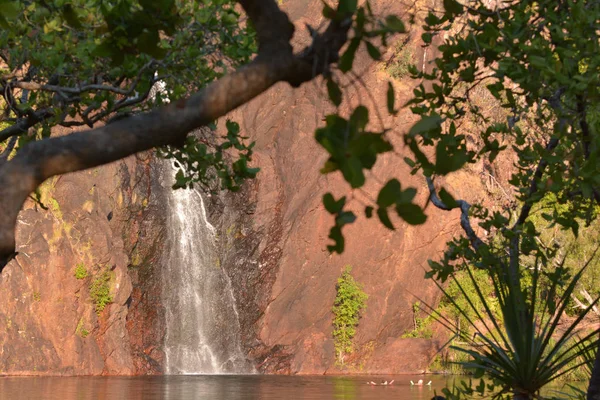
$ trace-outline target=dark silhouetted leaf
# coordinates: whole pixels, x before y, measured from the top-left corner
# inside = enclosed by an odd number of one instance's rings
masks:
[[[337,83],[331,79],[330,79],[328,80],[327,81],[327,88],[329,97],[332,102],[337,106],[341,105],[342,99],[342,93]]]
[[[366,44],[368,53],[373,60],[380,60],[381,56],[381,53],[377,47],[371,43],[367,41],[365,42]]]
[[[402,33],[407,32],[403,23],[397,16],[393,15],[389,15],[387,16],[386,17],[386,24],[389,29],[394,32],[398,33]]]
[[[400,182],[396,179],[392,179],[386,183],[386,184],[380,191],[377,199],[377,203],[380,208],[385,208],[390,206],[396,203],[400,196],[401,192],[401,186]]]
[[[409,224],[412,225],[419,225],[425,223],[427,218],[422,209],[418,205],[414,204],[400,204],[396,206],[396,210],[399,216]]]
[[[439,191],[439,196],[442,201],[446,206],[450,208],[454,208],[458,207],[458,204],[451,194],[449,193],[443,188]]]
[[[441,124],[442,120],[440,116],[436,114],[430,116],[426,116],[413,125],[409,132],[409,135],[414,136],[426,132],[436,129],[439,129]]]
[[[393,115],[394,115],[398,112],[395,109],[395,95],[394,88],[392,83],[388,81],[387,98],[387,108],[389,113]]]
[[[395,230],[395,229],[389,218],[387,208],[378,208],[377,213],[379,219],[384,226],[391,230]]]
[[[342,72],[347,72],[351,70],[355,56],[355,54],[360,44],[360,38],[353,38],[350,43],[348,47],[344,53],[341,57],[339,63],[339,67]]]
[[[343,208],[345,204],[346,199],[345,196],[340,199],[336,201],[331,193],[326,193],[323,197],[323,203],[327,211],[332,214],[336,214],[340,212]]]

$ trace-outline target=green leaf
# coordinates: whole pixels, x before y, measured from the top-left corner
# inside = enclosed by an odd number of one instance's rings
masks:
[[[331,7],[323,0],[322,0],[323,6],[322,15],[327,19],[332,20],[336,18],[336,11]]]
[[[453,148],[447,145],[446,140],[440,140],[436,147],[436,161],[435,170],[437,174],[444,175],[459,170],[464,165],[467,160],[466,150]]]
[[[347,14],[352,14],[356,11],[357,7],[357,0],[340,0],[339,3],[338,8],[338,12],[342,14],[342,15]]]
[[[369,206],[365,207],[365,214],[368,219],[372,218],[372,216],[374,209],[372,206]]]
[[[229,134],[237,135],[240,131],[240,128],[238,123],[234,121],[230,120],[226,120],[226,128]]]
[[[341,212],[336,219],[336,225],[342,226],[348,224],[353,223],[356,219],[355,213],[348,211],[345,212]]]
[[[401,192],[399,197],[396,203],[399,204],[407,204],[412,202],[412,201],[415,197],[417,193],[417,192],[416,188],[410,187],[405,190]]]
[[[20,8],[20,2],[12,0],[0,0],[0,19],[5,21],[16,18],[19,14]]]
[[[443,203],[449,208],[457,208],[458,204],[451,194],[443,188],[440,191],[439,196]]]
[[[419,225],[425,223],[427,218],[422,209],[418,205],[414,204],[398,204],[396,207],[397,215],[411,225]]]
[[[388,80],[387,101],[387,107],[389,114],[395,115],[397,112],[395,109],[395,94],[393,84],[389,81]]]
[[[436,114],[431,115],[423,117],[422,119],[413,125],[409,132],[409,136],[414,136],[440,128],[442,122],[442,118]]]
[[[323,167],[320,171],[321,174],[326,174],[339,170],[339,166],[336,162],[329,160],[327,161],[326,161]]]
[[[579,223],[575,220],[573,220],[571,224],[571,229],[575,238],[578,238],[579,234]]]
[[[361,105],[356,108],[350,118],[350,122],[351,126],[355,126],[360,131],[364,130],[369,120],[368,111],[366,107]]]
[[[366,43],[368,53],[373,60],[380,60],[381,58],[381,53],[377,47],[370,42],[369,41],[365,41],[365,45]]]
[[[385,17],[386,21],[386,26],[392,31],[396,33],[405,33],[406,31],[405,27],[403,23],[397,16],[393,15],[389,15]]]
[[[451,17],[455,15],[459,14],[463,12],[463,6],[456,0],[444,0],[443,2],[446,13],[448,15]]]
[[[403,159],[404,161],[409,167],[414,168],[416,166],[415,162],[411,159],[407,157],[404,157]]]
[[[328,245],[327,248],[329,252],[341,254],[343,253],[345,245],[345,240],[343,236],[341,231],[341,227],[335,225],[330,230],[329,238],[333,240],[335,244],[333,245]]]
[[[421,35],[422,39],[425,44],[431,44],[433,36],[433,34],[429,32],[426,32]]]
[[[340,106],[340,105],[342,101],[342,93],[337,83],[331,79],[327,79],[327,86],[328,94],[330,99],[335,105],[336,106]]]
[[[351,70],[355,56],[355,54],[360,44],[360,38],[353,38],[350,43],[348,47],[344,53],[340,58],[339,65],[340,70],[345,73]]]
[[[388,214],[387,208],[378,208],[377,213],[379,219],[384,226],[391,230],[395,230],[395,228],[391,222],[391,221]]]
[[[385,208],[393,205],[397,201],[401,194],[401,186],[400,182],[396,179],[392,179],[386,183],[386,184],[380,191],[378,195],[377,201],[377,205],[381,208]]]
[[[326,193],[323,197],[323,203],[327,211],[331,214],[336,214],[340,212],[343,208],[345,204],[346,198],[345,196],[336,201],[331,193]]]
[[[356,157],[349,157],[340,167],[345,180],[350,184],[352,188],[357,188],[363,186],[365,182],[365,177],[363,171],[363,166],[360,159]]]
[[[76,29],[82,29],[83,27],[80,21],[79,22],[79,17],[77,13],[74,9],[71,4],[66,4],[63,8],[63,16],[68,24],[72,27]]]

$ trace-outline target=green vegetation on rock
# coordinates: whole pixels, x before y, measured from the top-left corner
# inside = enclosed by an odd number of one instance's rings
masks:
[[[333,320],[335,345],[336,356],[338,365],[344,365],[344,360],[347,355],[351,354],[354,350],[353,338],[354,338],[361,314],[365,307],[368,296],[363,290],[361,285],[357,282],[351,274],[352,267],[346,266],[341,275],[337,280],[336,291],[336,296],[332,310],[334,316]]]
[[[81,318],[78,323],[78,324],[76,328],[76,334],[83,338],[86,338],[89,334],[90,333],[85,327],[85,322],[83,318]]]
[[[387,63],[384,70],[392,77],[399,80],[408,77],[410,74],[410,68],[414,63],[413,59],[414,55],[408,36],[405,40],[399,40],[395,45],[393,54],[391,58]]]
[[[111,292],[110,284],[112,277],[112,272],[108,269],[106,269],[96,275],[92,281],[90,285],[90,297],[95,305],[96,314],[100,314],[104,310],[106,306],[112,302],[113,298],[110,292]]]
[[[88,273],[87,269],[83,263],[79,263],[76,267],[74,273],[75,278],[81,280],[81,279],[85,279],[88,275]]]
[[[407,332],[402,335],[403,338],[431,338],[433,334],[431,327],[432,320],[430,316],[422,317],[421,315],[422,311],[420,301],[418,301],[413,304],[412,310],[413,312],[413,329]]]

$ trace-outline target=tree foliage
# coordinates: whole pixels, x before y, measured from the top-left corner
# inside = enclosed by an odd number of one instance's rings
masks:
[[[11,11],[5,15],[0,40],[3,62],[0,66],[0,84],[3,89],[2,118],[9,128],[23,127],[13,138],[18,138],[17,149],[28,142],[48,138],[54,127],[94,126],[98,122],[106,123],[154,108],[170,101],[179,101],[248,61],[256,51],[255,33],[250,26],[241,24],[241,16],[233,1],[192,2],[171,0],[157,1],[122,0],[110,2],[88,0],[58,1],[16,1],[4,6]],[[255,171],[247,166],[252,154],[236,127],[228,125],[228,135],[221,140],[205,141],[190,135],[183,146],[169,146],[163,153],[168,157],[177,159],[181,170],[178,186],[200,182],[212,188],[218,177],[217,187],[237,189],[242,179],[254,176]],[[238,161],[224,162],[223,152],[230,148],[240,153]],[[0,135],[3,140],[15,130],[5,129]],[[208,164],[213,169],[207,174]]]
[[[572,272],[565,263],[566,241],[550,240],[543,232],[553,228],[570,233],[576,242],[581,243],[580,232],[596,220],[600,203],[599,100],[600,59],[598,34],[600,26],[600,3],[592,0],[574,1],[507,1],[497,2],[444,0],[442,10],[432,9],[424,19],[422,40],[427,46],[437,42],[437,56],[429,72],[410,67],[412,78],[421,82],[415,89],[413,98],[406,104],[420,118],[404,136],[404,141],[412,156],[404,158],[414,174],[423,174],[427,183],[430,203],[443,210],[460,209],[464,236],[452,240],[440,261],[431,261],[428,276],[442,283],[464,265],[486,271],[499,282],[494,291],[503,304],[513,302],[513,313],[503,315],[506,325],[525,329],[527,322],[536,323],[529,305],[536,300],[527,296],[532,283],[531,269],[537,274],[536,283],[546,285],[545,308],[566,310],[571,296],[563,297],[567,286],[574,296]],[[514,200],[503,208],[491,209],[456,198],[445,188],[436,189],[435,180],[471,165],[492,165],[500,160],[511,170],[508,193]],[[394,205],[398,215],[409,223],[423,223],[426,217],[412,201],[417,190],[402,187],[401,178],[393,178],[383,186],[375,204],[365,206],[365,216],[370,219],[375,209],[382,224],[393,230],[386,208]],[[328,199],[324,198],[327,210],[338,217],[329,237],[335,241],[330,250],[343,251],[342,226],[357,219],[345,217],[345,197],[338,201],[335,208],[327,207]],[[535,360],[521,359],[514,353],[505,356],[519,368],[529,368],[526,378],[538,383],[547,381],[557,374],[544,372]],[[323,169],[326,173],[339,168],[346,181],[355,189],[364,183],[360,173],[349,173],[341,161]],[[535,390],[505,378],[502,387],[520,399],[535,396]],[[475,92],[493,99],[492,107],[483,107]],[[344,154],[346,164],[354,156],[360,160],[361,154],[351,149]],[[375,163],[371,157],[366,164],[354,161],[355,171]],[[478,236],[474,221],[487,233],[485,239]],[[592,378],[590,393],[600,393]],[[373,158],[390,149],[368,152]],[[481,367],[489,372],[491,363]],[[529,339],[537,340],[533,332]]]
[[[352,268],[348,265],[343,271],[337,281],[336,290],[336,296],[332,310],[334,315],[333,322],[334,329],[333,334],[335,341],[335,347],[338,364],[343,365],[345,356],[352,353],[354,349],[353,341],[359,321],[362,312],[366,306],[367,295],[363,290],[361,285],[357,283],[351,273]]]

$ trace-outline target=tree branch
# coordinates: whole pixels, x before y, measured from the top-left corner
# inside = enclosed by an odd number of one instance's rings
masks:
[[[538,191],[538,184],[548,164],[546,160],[542,158],[538,164],[531,180],[529,190],[527,196],[529,198]],[[517,220],[511,229],[511,230],[516,231],[525,221],[529,215],[531,211],[533,204],[530,202],[525,202],[525,203]],[[559,142],[558,138],[552,138],[545,147],[547,152],[551,151],[556,148]]]
[[[18,136],[15,136],[11,137],[5,149],[0,154],[0,167],[5,163],[7,162],[8,158],[12,152],[13,151],[18,139]]]
[[[123,88],[119,87],[124,78],[117,81],[116,85],[92,84],[84,84],[83,86],[75,87],[61,86],[50,84],[44,84],[28,81],[12,81],[7,83],[7,86],[23,89],[25,91],[45,91],[57,93],[67,100],[73,100],[66,95],[76,96],[88,92],[110,92],[125,96],[130,96],[135,90],[145,72],[158,63],[153,58],[140,68],[137,74],[129,87]]]
[[[472,227],[469,217],[469,210],[471,206],[469,203],[463,200],[455,200],[461,211],[460,223],[468,238],[473,248],[476,250],[481,247],[484,243],[476,234]],[[445,204],[438,196],[435,189],[433,181],[431,177],[426,177],[427,184],[430,194],[430,200],[437,208],[448,211],[452,209]]]
[[[54,85],[49,85],[32,82],[10,82],[11,87],[34,91],[45,91],[77,95],[91,91],[107,91],[122,95],[127,95],[130,93],[130,89],[124,89],[107,85],[95,84],[86,85],[79,88],[66,87]]]
[[[52,176],[81,170],[109,163],[148,149],[181,142],[189,132],[212,122],[264,92],[276,83],[282,81],[298,86],[324,72],[330,64],[339,58],[339,51],[346,41],[351,19],[331,23],[323,33],[315,36],[311,45],[295,56],[290,43],[293,33],[293,27],[286,14],[281,11],[274,0],[239,0],[256,29],[260,40],[259,53],[251,63],[209,85],[187,99],[178,101],[144,114],[135,115],[95,129],[31,143],[19,151],[15,157],[0,169],[0,270],[15,251],[14,230],[19,212],[28,195],[45,180]],[[312,65],[319,65],[315,70]]]
[[[1,142],[13,136],[20,135],[28,131],[29,128],[40,122],[53,116],[55,114],[49,110],[44,109],[32,113],[26,118],[20,120],[14,124],[0,131],[0,142]]]

